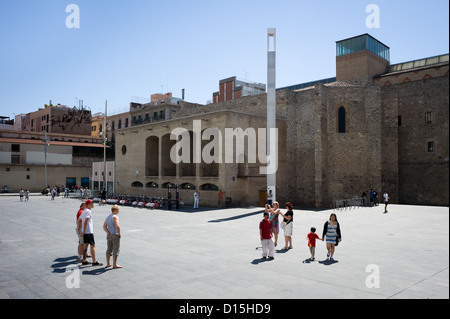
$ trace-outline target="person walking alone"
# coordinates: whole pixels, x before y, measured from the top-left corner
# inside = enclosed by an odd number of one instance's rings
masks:
[[[195,189],[194,196],[194,209],[198,209],[199,207],[199,195],[200,195],[198,191],[196,190]]]
[[[384,213],[387,213],[387,209],[389,197],[387,191],[385,191],[383,195],[385,205],[385,209]]]

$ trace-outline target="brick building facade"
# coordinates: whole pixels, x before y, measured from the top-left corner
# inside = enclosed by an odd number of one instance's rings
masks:
[[[357,197],[372,187],[380,193],[388,191],[392,203],[438,205],[449,205],[449,154],[448,150],[449,110],[448,54],[390,66],[388,47],[367,34],[337,42],[339,53],[336,58],[336,78],[277,90],[277,123],[279,139],[279,166],[277,174],[277,198],[280,202],[291,201],[297,206],[325,208],[332,207],[336,200]],[[258,164],[238,163],[204,164],[172,164],[168,155],[175,142],[170,140],[170,131],[178,127],[193,131],[192,123],[196,120],[202,122],[202,129],[217,128],[223,133],[226,128],[265,128],[267,95],[262,94],[203,106],[180,102],[179,108],[169,120],[141,125],[121,130],[117,137],[116,152],[117,192],[166,196],[168,183],[183,185],[182,196],[189,203],[194,188],[199,188],[202,193],[200,205],[214,205],[219,187],[238,205],[259,205],[265,201],[266,177],[257,173]],[[353,69],[344,65],[359,65]]]

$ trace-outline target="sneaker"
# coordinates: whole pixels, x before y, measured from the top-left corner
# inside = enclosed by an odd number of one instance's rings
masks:
[[[329,260],[330,256],[330,252],[327,252],[327,257]]]
[[[328,258],[331,260],[329,261],[334,261],[334,258],[332,257]]]
[[[274,260],[274,257],[269,256],[268,259],[270,260]]]

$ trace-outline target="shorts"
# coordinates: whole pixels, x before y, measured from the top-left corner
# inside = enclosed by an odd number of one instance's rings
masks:
[[[79,245],[80,244],[84,244],[84,241],[83,236],[81,236],[77,228],[75,229],[77,236]]]
[[[83,240],[84,242],[84,244],[95,245],[95,243],[94,234],[84,234]]]
[[[107,246],[106,255],[109,255],[118,256],[120,251],[120,238],[118,235],[110,234],[108,235],[107,236]]]
[[[283,229],[284,231],[284,235],[287,236],[292,236],[293,232],[293,223],[291,222],[287,224],[283,221],[283,222],[285,225]]]

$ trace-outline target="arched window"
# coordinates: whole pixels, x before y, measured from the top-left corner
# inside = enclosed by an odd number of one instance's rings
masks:
[[[137,181],[133,182],[131,185],[131,187],[142,188],[143,188],[143,184],[141,182]]]
[[[196,188],[196,186],[190,183],[183,183],[185,184],[181,184],[180,187],[182,189],[188,189],[195,190]]]
[[[174,189],[176,188],[176,184],[174,184],[170,182],[165,182],[167,183],[163,183],[161,186],[161,188],[169,188],[169,184],[170,186],[170,187]]]
[[[344,106],[341,106],[338,110],[338,133],[346,133],[346,110]]]
[[[159,185],[157,183],[153,182],[150,182],[146,184],[146,188],[159,188]]]
[[[200,190],[209,191],[218,191],[219,189],[217,185],[211,184],[207,183],[209,184],[204,184],[200,186]]]

